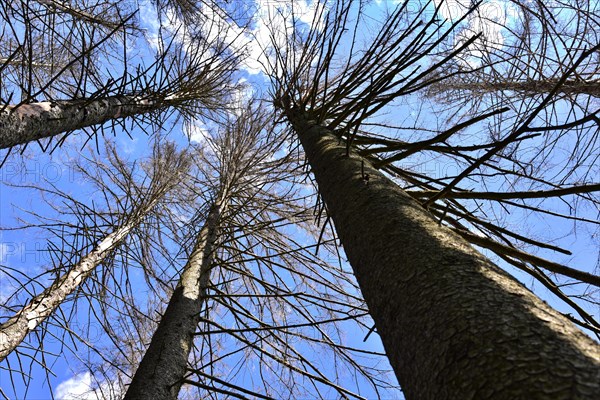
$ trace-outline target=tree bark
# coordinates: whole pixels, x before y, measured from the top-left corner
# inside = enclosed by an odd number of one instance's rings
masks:
[[[201,310],[205,301],[205,294],[210,278],[210,269],[213,258],[213,249],[217,236],[220,217],[223,211],[217,202],[210,210],[207,219],[198,236],[193,250],[183,271],[178,284],[173,294],[140,364],[123,400],[177,399],[186,370],[195,332],[200,320]]]
[[[120,95],[101,98],[21,104],[17,107],[11,106],[0,107],[0,149],[8,148],[18,145],[68,132],[86,127],[104,123],[110,120],[125,117],[151,112],[167,106],[168,100],[162,101],[141,96],[127,95]]]
[[[48,288],[34,298],[11,318],[0,326],[0,361],[4,360],[24,339],[32,331],[50,315],[91,273],[131,230],[141,222],[146,213],[142,212],[125,224],[104,238],[93,251],[88,254],[77,264]],[[154,201],[146,208],[146,212],[153,206]]]
[[[353,269],[390,361],[407,399],[600,399],[600,347],[565,318],[509,275],[472,248],[467,242],[440,224],[410,196],[353,151],[347,156],[345,143],[297,109],[290,109],[287,116],[301,142],[321,193]]]

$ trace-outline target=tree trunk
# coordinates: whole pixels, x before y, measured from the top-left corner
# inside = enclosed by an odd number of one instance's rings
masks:
[[[46,7],[55,12],[55,10],[70,15],[75,19],[103,26],[110,29],[115,30],[119,29],[123,24],[108,21],[91,14],[72,6],[72,5],[65,1],[55,0],[34,0],[38,3]]]
[[[200,320],[201,310],[205,301],[205,294],[210,278],[210,268],[213,258],[213,247],[217,237],[220,217],[222,212],[221,206],[217,203],[211,208],[206,221],[198,236],[192,253],[183,271],[179,282],[162,317],[158,327],[125,395],[124,400],[171,399],[177,399],[186,370],[188,358],[192,347],[195,332]]]
[[[492,93],[500,91],[510,91],[523,94],[530,96],[538,95],[541,93],[548,93],[554,90],[560,79],[533,80],[521,81],[495,81],[485,80],[485,76],[482,80],[473,82],[456,82],[450,81],[446,82],[442,81],[439,85],[434,85],[433,89],[440,92],[451,90],[469,91],[475,93]],[[573,95],[587,95],[596,97],[600,97],[600,81],[586,81],[566,80],[558,89],[558,94]]]
[[[168,100],[161,101],[140,96],[119,95],[102,98],[22,104],[17,107],[11,106],[0,107],[0,149],[6,148],[44,138],[103,123],[113,119],[132,116],[157,110],[167,106]]]
[[[131,230],[141,222],[145,213],[154,205],[153,201],[145,210],[102,240],[93,251],[88,254],[77,264],[48,288],[34,298],[11,318],[0,326],[0,361],[4,360],[24,339],[27,335],[49,316],[91,273]]]
[[[600,346],[509,275],[473,249],[467,242],[440,224],[412,198],[358,155],[352,152],[347,157],[345,144],[327,129],[318,125],[302,112],[293,109],[288,111],[288,117],[302,144],[316,180],[382,340],[390,362],[408,399],[600,399]]]

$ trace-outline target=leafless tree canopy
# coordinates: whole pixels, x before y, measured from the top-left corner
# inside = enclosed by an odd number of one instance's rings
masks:
[[[404,2],[374,22],[363,11],[363,3],[338,2],[326,9],[325,22],[315,21],[308,35],[303,27],[292,27],[293,38],[285,49],[273,48],[272,76],[275,105],[285,113],[293,108],[304,110],[311,118],[332,130],[374,165],[392,176],[444,224],[449,226],[473,244],[491,250],[508,263],[532,275],[576,310],[580,317],[572,319],[597,333],[600,326],[589,312],[589,304],[597,306],[596,289],[599,283],[597,273],[580,271],[535,255],[535,248],[552,250],[543,254],[571,254],[569,250],[552,244],[557,238],[530,237],[525,231],[505,225],[502,221],[510,214],[536,214],[597,232],[597,213],[581,215],[578,210],[598,208],[598,153],[595,146],[598,130],[593,85],[579,85],[587,90],[574,92],[570,83],[580,79],[594,80],[598,46],[594,33],[597,29],[587,30],[596,23],[592,10],[566,5],[556,7],[554,16],[534,12],[535,8],[518,4],[519,18],[532,19],[530,37],[527,41],[517,32],[508,32],[506,49],[485,41],[484,33],[466,29],[467,22],[481,14],[478,3],[466,8],[456,20],[446,20],[442,12],[443,4]],[[507,88],[486,78],[485,71],[492,71],[515,84],[528,81],[536,90],[529,95],[513,96],[501,92],[519,92],[518,87]],[[583,291],[571,297],[561,291],[563,280],[553,281],[548,272],[583,282]],[[423,174],[418,168],[428,161],[449,167],[431,174]],[[462,93],[474,105],[467,113],[463,103],[454,100],[453,93]],[[562,19],[559,25],[547,22],[561,17],[567,8],[569,17],[582,22],[576,25]],[[474,101],[472,93],[479,86],[491,99]],[[444,103],[429,103],[420,93],[435,93]],[[573,97],[565,112],[556,108],[568,96]],[[402,115],[397,105],[413,113],[399,121],[394,115]],[[482,42],[486,52],[473,68],[473,54],[481,54]],[[372,36],[359,28],[369,20]],[[567,155],[563,162],[556,159],[559,147]],[[543,51],[533,46],[545,46],[553,50]],[[586,35],[576,35],[573,31],[578,29]],[[525,68],[528,63],[539,68]]]
[[[52,380],[53,363],[65,360],[91,377],[91,391],[98,398],[138,398],[162,361],[161,349],[176,349],[159,333],[186,291],[195,291],[194,301],[183,314],[190,324],[175,324],[167,330],[189,342],[177,358],[182,370],[167,382],[165,398],[397,398],[400,389],[383,351],[372,350],[377,330],[336,232],[330,210],[306,160],[297,127],[316,126],[345,148],[345,157],[361,160],[360,180],[365,187],[373,186],[372,166],[432,218],[468,242],[553,305],[588,334],[600,337],[599,307],[600,163],[599,157],[600,15],[596,2],[564,0],[550,2],[512,0],[503,2],[429,1],[376,2],[364,0],[314,1],[312,22],[300,17],[298,2],[261,3],[270,13],[249,15],[256,5],[214,0],[105,1],[101,0],[29,0],[0,3],[0,153],[3,171],[47,158],[69,169],[69,182],[44,179],[31,182],[2,176],[3,187],[43,205],[19,204],[0,232],[42,242],[41,257],[24,270],[4,260],[5,247],[0,247],[0,352],[1,396],[23,397],[43,379]],[[270,32],[259,59],[270,86],[247,100],[243,63],[252,53],[246,45],[259,17]],[[141,131],[149,135],[134,157],[116,143]],[[154,32],[145,26],[140,14],[151,10],[159,28]],[[586,263],[575,253],[587,244],[597,258]]]

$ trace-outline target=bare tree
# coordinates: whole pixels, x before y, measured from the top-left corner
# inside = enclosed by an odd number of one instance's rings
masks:
[[[103,365],[94,376],[99,392],[121,393],[113,384],[104,386],[102,379],[111,378],[120,386],[137,366],[137,356],[145,350],[141,345],[148,339],[147,322],[158,323],[153,305],[172,292],[171,282],[180,280],[179,269],[190,271],[182,277],[199,272],[178,263],[197,238],[196,226],[206,219],[206,205],[214,201],[215,187],[226,188],[229,202],[219,225],[219,239],[208,287],[201,289],[194,319],[200,318],[201,327],[194,336],[193,361],[186,368],[186,354],[179,354],[187,375],[177,377],[176,384],[214,394],[223,392],[233,396],[281,397],[311,394],[361,397],[361,383],[367,383],[375,392],[395,388],[381,376],[386,368],[375,365],[381,354],[346,345],[340,325],[368,327],[368,315],[347,272],[320,259],[312,252],[316,249],[329,255],[334,248],[325,231],[316,233],[320,243],[301,244],[288,235],[296,223],[305,223],[313,218],[305,202],[312,194],[297,195],[292,188],[300,175],[295,155],[275,156],[284,139],[274,134],[268,117],[253,109],[228,121],[225,138],[213,141],[220,159],[199,151],[194,157],[216,168],[193,181],[189,175],[180,189],[189,193],[157,203],[150,218],[110,253],[72,296],[78,300],[58,309],[56,330],[46,328],[56,322],[50,318],[34,331],[38,335],[42,357],[49,356],[44,349],[44,336],[60,334],[62,351],[71,351],[84,365]],[[225,40],[210,41],[202,26],[184,26],[184,36],[171,29],[166,40],[159,40],[157,61],[149,67],[130,68],[131,55],[108,57],[104,45],[122,35],[100,23],[102,35],[61,60],[60,70],[53,69],[57,61],[35,67],[35,78],[8,74],[10,67],[35,66],[18,57],[24,49],[10,47],[4,64],[12,86],[3,87],[6,99],[4,110],[7,137],[20,137],[9,144],[26,143],[23,132],[42,138],[87,127],[92,135],[107,128],[92,125],[107,122],[108,129],[128,128],[120,118],[131,116],[134,124],[149,122],[159,129],[169,114],[160,112],[173,105],[189,125],[200,115],[219,117],[233,87],[228,78],[237,62],[237,55]],[[51,8],[76,19],[83,29],[101,22],[83,13],[83,7],[69,9],[55,5]],[[251,380],[223,375],[235,364],[247,359],[248,371],[258,367],[261,375]],[[92,336],[89,329],[76,329],[67,322],[81,313],[87,314],[88,326],[101,326],[105,343]],[[65,240],[53,250],[58,260],[64,261],[70,257],[64,246],[80,252],[82,248]],[[87,228],[102,239],[102,228],[119,226],[111,217]],[[144,306],[136,293],[144,286],[154,298]],[[142,270],[146,285],[133,286],[134,272]],[[125,70],[102,70],[114,57]],[[121,169],[124,187],[135,187],[130,174]],[[21,92],[21,103],[11,104],[11,94],[19,92],[15,88],[26,87]],[[96,214],[81,203],[75,202],[92,220]],[[119,29],[128,28],[129,19],[119,20]],[[26,355],[18,350],[4,362]],[[359,363],[356,354],[376,361]],[[85,357],[75,350],[82,343],[86,350]],[[90,239],[86,247],[92,250],[98,241]],[[101,191],[113,194],[111,182]],[[335,368],[323,361],[328,354]],[[305,348],[319,349],[306,355]],[[32,21],[26,20],[24,26],[33,27]],[[124,203],[136,202],[134,195]]]
[[[500,107],[508,107],[510,111],[496,117],[490,128],[495,138],[502,136],[515,125],[533,115],[528,131],[543,135],[545,145],[530,158],[550,158],[555,148],[571,147],[573,164],[569,163],[568,171],[579,165],[593,163],[596,155],[585,149],[594,147],[598,139],[596,130],[597,122],[600,74],[597,52],[600,39],[596,5],[587,1],[566,1],[553,3],[512,1],[507,3],[508,11],[492,7],[483,8],[486,12],[476,11],[472,22],[465,25],[459,37],[473,31],[474,25],[483,30],[482,39],[471,49],[452,61],[449,77],[428,87],[426,93],[451,114],[472,115]],[[530,161],[519,155],[522,163]]]
[[[45,14],[28,2],[22,10],[6,4],[2,17],[11,29],[5,28],[2,75],[2,108],[0,112],[0,148],[7,148],[85,128],[89,128],[90,136],[109,127],[113,129],[120,125],[125,131],[128,125],[122,122],[124,118],[135,117],[135,121],[142,126],[144,122],[160,125],[169,114],[164,111],[176,109],[183,118],[211,117],[225,109],[226,100],[235,86],[229,82],[238,61],[237,51],[223,38],[210,38],[210,30],[220,29],[224,36],[228,30],[223,21],[200,20],[192,27],[171,22],[171,29],[161,29],[146,48],[138,49],[134,46],[140,42],[133,33],[128,33],[127,25],[134,15],[120,17],[116,26],[110,29],[93,29],[94,21],[59,2],[52,3],[52,10],[59,14],[49,22],[44,19]],[[138,52],[156,53],[155,61],[149,65],[142,64],[131,48]],[[128,2],[110,4],[118,16]],[[31,54],[39,55],[45,65],[29,62]],[[85,23],[76,18],[64,21],[60,13],[70,16],[76,13]],[[35,32],[40,38],[27,36],[27,32]],[[21,92],[20,102],[10,102]],[[49,7],[47,2],[39,2],[38,6]],[[25,31],[25,40],[18,36]],[[69,49],[66,55],[62,48]]]
[[[524,397],[553,398],[557,395],[591,399],[600,393],[599,345],[574,327],[570,320],[598,333],[599,323],[559,288],[541,268],[593,285],[598,285],[598,276],[553,263],[514,248],[521,242],[561,252],[559,247],[526,237],[479,213],[483,205],[459,202],[463,182],[481,182],[478,198],[506,204],[502,196],[486,195],[484,176],[502,174],[507,181],[515,177],[553,185],[537,195],[550,197],[576,193],[594,205],[598,201],[588,193],[598,190],[597,184],[574,184],[565,192],[547,176],[540,180],[521,166],[517,155],[507,156],[502,152],[527,140],[540,107],[531,110],[504,137],[489,139],[489,135],[469,135],[468,145],[456,143],[467,128],[472,131],[478,122],[504,114],[508,109],[500,105],[449,128],[402,126],[375,118],[390,104],[452,76],[442,70],[482,35],[475,32],[448,52],[442,46],[457,27],[477,10],[478,4],[471,4],[460,19],[451,24],[441,23],[439,3],[434,11],[426,4],[414,11],[406,1],[380,18],[379,30],[360,47],[364,4],[345,0],[330,6],[324,21],[313,21],[310,31],[291,21],[287,48],[274,47],[271,67],[275,104],[288,121],[304,149],[321,194],[345,249],[392,365],[406,395],[414,398],[497,397]],[[466,241],[492,250],[502,259],[533,276],[577,311],[579,318],[554,311],[518,282],[469,246]],[[455,175],[435,177],[409,170],[407,162],[445,156],[463,169]],[[583,50],[560,78],[564,83],[596,49]],[[420,204],[408,195],[410,187],[428,190],[430,194]],[[539,211],[535,207],[513,202],[509,205]],[[528,199],[527,193],[509,193],[517,199]],[[554,92],[550,92],[541,105],[547,104]],[[274,44],[280,39],[273,30]],[[422,191],[411,192],[418,198]]]
[[[3,361],[14,350],[20,357],[19,346],[32,331],[43,338],[47,327],[47,320],[51,317],[59,320],[63,317],[58,310],[69,299],[77,298],[90,275],[102,275],[97,269],[103,269],[118,252],[119,246],[127,246],[127,239],[148,220],[164,197],[179,186],[190,161],[185,153],[178,153],[173,146],[167,143],[154,149],[153,164],[141,182],[136,183],[132,169],[118,156],[113,146],[108,149],[108,165],[92,159],[90,163],[78,165],[79,172],[103,194],[107,209],[102,212],[98,203],[89,205],[78,201],[49,182],[48,187],[38,186],[31,188],[65,203],[63,207],[56,205],[63,215],[72,214],[79,220],[72,224],[64,221],[57,226],[51,218],[37,226],[49,230],[55,237],[48,242],[48,251],[54,264],[49,266],[46,272],[22,282],[18,275],[7,266],[3,266],[3,273],[14,280],[17,290],[7,296],[3,311],[3,320],[0,326],[0,356]],[[28,294],[34,294],[36,285],[42,285],[49,283],[40,294],[34,295],[24,303],[18,301]],[[49,273],[53,279],[44,278]],[[114,185],[108,189],[109,181]],[[44,217],[33,215],[45,221]]]
[[[123,10],[123,5],[118,2],[100,1],[94,3],[84,4],[87,2],[79,2],[81,5],[59,0],[34,0],[34,2],[39,4],[54,12],[63,13],[71,17],[76,20],[96,26],[100,26],[111,30],[118,28],[122,28],[120,15]]]
[[[219,201],[211,206],[205,224],[200,231],[196,242],[182,273],[178,284],[161,319],[158,327],[125,395],[125,399],[145,399],[151,397],[176,399],[183,381],[195,331],[200,319],[210,277],[210,272],[220,216],[223,211]]]
[[[254,106],[231,116],[221,129],[181,158],[195,163],[192,171],[181,176],[173,190],[155,205],[151,216],[83,282],[74,302],[63,305],[53,317],[36,330],[42,356],[50,359],[52,346],[44,346],[44,336],[59,336],[64,353],[74,355],[90,375],[96,397],[112,398],[123,396],[133,373],[138,369],[126,396],[135,396],[148,387],[170,399],[182,384],[181,397],[218,396],[272,398],[314,396],[329,398],[333,395],[358,398],[395,393],[394,383],[382,354],[366,349],[344,333],[347,329],[366,333],[371,325],[367,310],[349,273],[339,265],[335,246],[326,231],[312,231],[311,191],[296,187],[304,176],[300,168],[298,153],[281,147],[286,139],[273,126],[273,116]],[[122,181],[119,187],[134,187],[131,172],[120,168],[114,172]],[[215,228],[214,204],[220,191],[223,199],[221,215]],[[83,313],[85,322],[68,325],[69,318],[80,318]],[[113,184],[106,180],[103,192],[111,193]],[[102,228],[89,226],[89,230],[101,237]],[[136,191],[127,202],[145,195]],[[57,245],[57,257],[67,253]],[[205,244],[212,244],[212,252],[204,254],[207,250]],[[170,304],[165,310],[160,305],[163,301]],[[326,262],[332,255],[337,263]],[[165,165],[174,173],[177,167]],[[95,176],[91,167],[84,170]],[[15,354],[5,360],[11,363]]]
[[[283,380],[286,375],[303,377],[316,387],[330,388],[342,396],[361,397],[328,377],[330,371],[320,369],[310,360],[314,357],[294,348],[288,336],[296,337],[294,341],[315,341],[309,336],[300,335],[293,331],[311,329],[324,335],[326,326],[352,319],[353,302],[342,286],[338,288],[324,275],[331,275],[331,266],[321,263],[322,271],[311,265],[316,259],[306,250],[277,231],[305,219],[302,203],[296,204],[286,180],[298,174],[288,171],[295,157],[272,158],[280,146],[281,139],[275,140],[272,126],[268,123],[269,115],[258,111],[257,106],[253,105],[232,117],[212,141],[212,151],[200,150],[195,158],[210,167],[204,179],[215,182],[209,188],[205,221],[195,237],[191,253],[151,342],[134,376],[125,398],[147,398],[152,395],[162,398],[176,398],[182,384],[194,386],[209,394],[223,393],[238,397],[249,394],[261,398],[278,398],[286,393],[301,395],[303,388]],[[216,369],[222,358],[229,358],[242,351],[256,353],[260,358],[260,369],[283,368],[283,374],[250,388],[234,383],[233,377],[220,378]],[[340,366],[347,364],[353,374],[364,375],[374,387],[384,391],[387,385],[376,380],[368,365],[360,366],[348,350],[327,335],[315,342],[340,354]],[[220,336],[228,336],[238,343],[237,349],[221,354],[213,341]],[[219,318],[218,308],[224,308],[241,327],[237,329],[226,328],[229,318]],[[305,292],[297,292],[284,283],[296,280],[306,281]],[[191,365],[188,360],[194,335],[200,340]],[[322,298],[311,293],[321,285],[328,295]],[[252,364],[250,354],[239,361],[247,370]],[[347,304],[346,317],[337,316],[340,304]],[[290,322],[296,313],[307,321],[297,324]],[[277,380],[283,381],[283,391],[273,392]],[[328,313],[324,321],[319,322],[319,308]],[[260,275],[252,274],[254,262],[259,266]],[[282,327],[273,326],[280,318],[284,321]],[[347,279],[343,274],[334,279],[343,282]],[[283,273],[291,276],[283,281]]]
[[[346,328],[379,332],[395,375],[408,397],[441,398],[476,397],[595,398],[600,392],[599,345],[571,324],[600,335],[600,324],[592,311],[600,278],[589,269],[569,267],[552,253],[571,254],[556,238],[529,235],[522,223],[512,227],[508,215],[541,215],[597,230],[600,221],[582,210],[599,205],[593,130],[595,119],[593,87],[584,89],[573,84],[593,71],[597,43],[586,35],[585,46],[569,47],[579,36],[553,27],[542,3],[526,8],[528,15],[538,15],[543,33],[569,44],[555,74],[542,73],[559,54],[535,38],[522,47],[516,39],[508,50],[495,46],[484,55],[481,67],[468,66],[485,34],[462,29],[482,8],[471,2],[457,21],[443,21],[440,2],[403,2],[394,9],[374,12],[370,1],[317,2],[315,19],[309,26],[292,11],[286,24],[271,23],[273,47],[265,49],[272,82],[273,103],[282,117],[260,113],[255,105],[241,112],[229,106],[239,47],[231,44],[226,33],[214,35],[210,27],[231,20],[223,6],[218,18],[205,8],[222,4],[177,0],[164,2],[170,12],[158,13],[165,39],[156,41],[157,61],[146,67],[133,60],[127,40],[137,28],[120,3],[112,3],[100,17],[80,4],[40,1],[2,8],[5,22],[14,14],[22,29],[4,30],[0,40],[3,107],[0,120],[6,127],[7,147],[84,128],[90,133],[131,130],[124,122],[163,129],[172,109],[191,127],[198,115],[214,119],[219,127],[185,157],[195,165],[179,182],[90,274],[70,297],[78,299],[69,309],[67,301],[35,331],[42,346],[33,347],[45,357],[44,335],[61,334],[61,354],[69,350],[94,376],[94,392],[119,397],[134,376],[127,395],[132,398],[218,396],[269,398],[386,396],[395,387],[376,364],[382,355],[345,342]],[[458,85],[454,93],[464,93],[467,84],[507,66],[536,73],[537,89],[522,74],[508,75],[521,85],[525,103],[489,100],[468,112],[418,96]],[[121,217],[148,197],[133,188],[118,212],[100,213],[68,196],[87,229],[85,246],[77,245],[77,234],[53,248],[56,276],[66,276],[65,265],[78,265],[73,254],[93,253],[108,233],[128,224]],[[522,279],[525,272],[570,308],[571,313],[554,311],[510,274]],[[123,167],[102,190],[110,200],[123,188],[139,186]],[[320,196],[316,198],[303,184],[298,141],[313,172]],[[73,329],[68,320],[82,313],[101,328],[102,339],[92,338],[89,329]],[[556,150],[571,133],[581,151],[563,163]],[[344,267],[330,230],[334,223],[359,285]],[[561,97],[578,107],[567,120],[550,119]],[[454,169],[437,174],[420,171],[418,165],[432,161],[449,163]],[[59,26],[44,19],[46,10],[63,17]],[[28,302],[15,297],[9,318]],[[513,37],[536,36],[533,23]],[[594,27],[593,11],[582,10],[583,21]],[[59,221],[55,226],[79,232],[79,225]],[[56,41],[33,39],[41,32],[56,34]],[[25,341],[5,362],[24,356]],[[476,251],[471,245],[487,250],[497,264]],[[42,283],[42,277],[28,279],[30,287]],[[283,151],[286,140],[293,140],[292,152]],[[15,295],[27,296],[27,283]],[[322,230],[309,226],[315,217]]]

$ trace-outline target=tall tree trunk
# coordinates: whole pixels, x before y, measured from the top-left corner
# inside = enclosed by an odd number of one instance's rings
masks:
[[[12,317],[0,326],[0,361],[4,360],[25,338],[28,334],[47,318],[91,273],[118,244],[141,222],[146,214],[155,204],[156,200],[149,204],[126,223],[103,239],[98,245],[77,264],[41,293],[35,297]]]
[[[125,395],[124,400],[171,399],[177,399],[186,370],[188,358],[192,347],[195,332],[200,320],[201,310],[205,301],[205,294],[210,278],[210,268],[213,258],[213,248],[217,237],[220,217],[223,211],[218,201],[210,210],[207,219],[198,236],[193,250],[183,271],[178,284],[163,315],[158,327]]]
[[[162,100],[140,96],[128,95],[120,95],[101,98],[21,104],[17,107],[11,106],[0,106],[0,149],[7,148],[17,145],[94,125],[101,124],[110,120],[125,117],[151,112],[168,106],[172,101],[166,99]]]
[[[530,96],[549,93],[553,90],[559,82],[558,78],[553,78],[542,80],[512,81],[493,80],[493,78],[488,78],[484,77],[479,80],[474,82],[444,81],[436,85],[432,85],[431,90],[442,93],[446,91],[453,90],[466,91],[474,93],[494,93],[500,91],[510,91]],[[566,80],[558,89],[558,94],[573,95],[587,95],[596,97],[600,97],[600,81],[570,80]]]
[[[119,29],[122,25],[118,23],[108,21],[73,6],[69,2],[58,0],[35,0],[35,2],[45,6],[53,11],[58,10],[58,11],[72,16],[74,19],[83,21],[94,24],[100,25],[110,29]]]
[[[288,111],[288,117],[301,142],[319,187],[382,340],[391,364],[408,399],[600,399],[600,346],[574,327],[568,320],[475,250],[459,236],[442,226],[418,203],[353,151],[347,157],[345,145],[327,129],[318,125],[302,112],[294,109]]]

